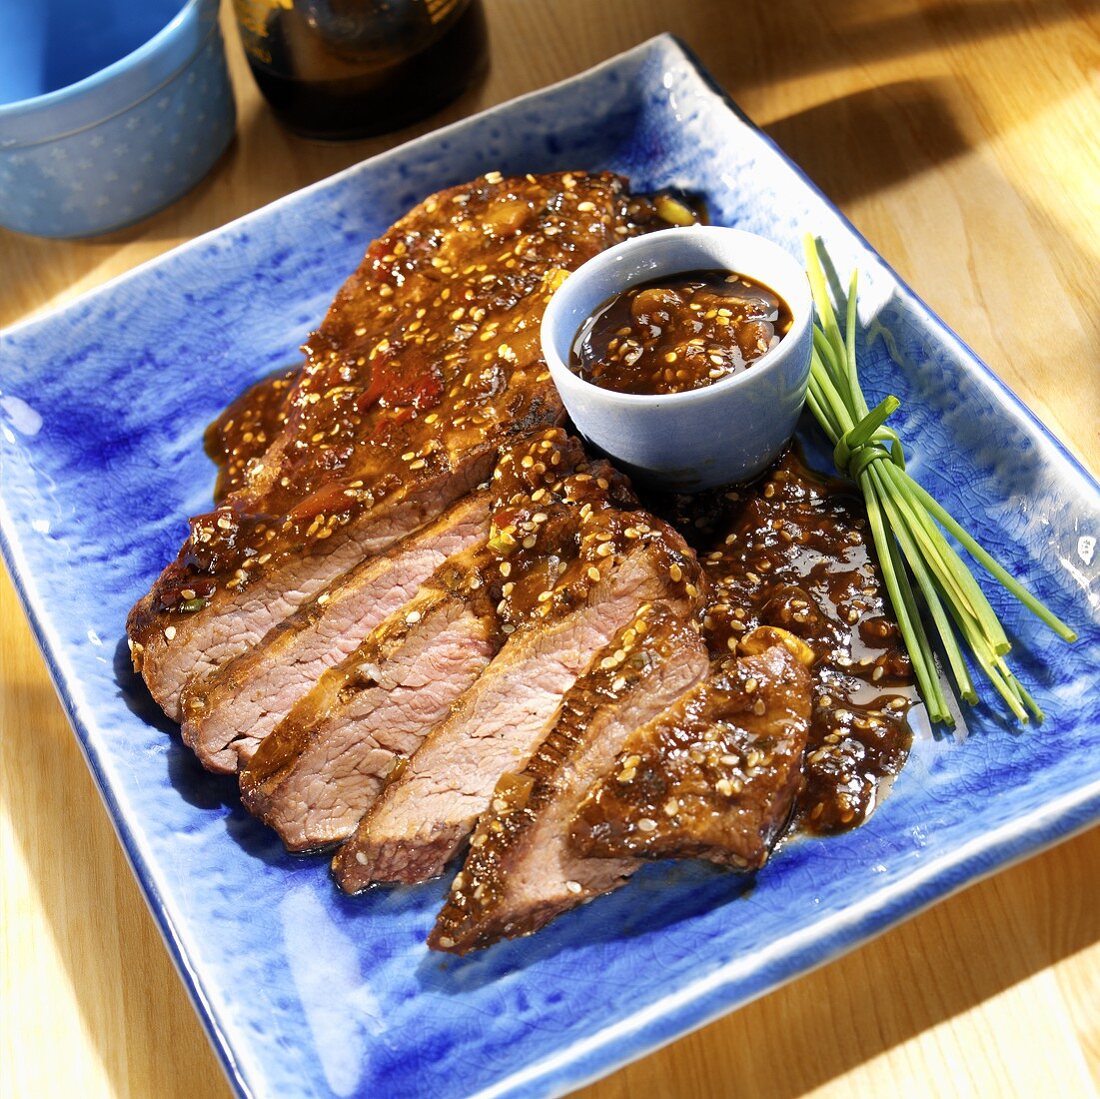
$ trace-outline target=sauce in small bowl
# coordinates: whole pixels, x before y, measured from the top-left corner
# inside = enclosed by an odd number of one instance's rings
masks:
[[[626,241],[592,258],[570,275],[550,298],[540,332],[544,357],[577,431],[637,479],[676,491],[691,492],[748,479],[763,471],[792,435],[805,399],[810,366],[812,302],[804,269],[783,247],[754,234],[715,225],[668,229]],[[741,297],[742,305],[716,299]]]
[[[741,274],[718,270],[687,272],[637,284],[617,294],[595,310],[575,336],[570,364],[575,374],[602,388],[633,394],[672,394],[700,388],[742,372],[775,347],[790,328],[792,317],[787,303],[773,290]]]

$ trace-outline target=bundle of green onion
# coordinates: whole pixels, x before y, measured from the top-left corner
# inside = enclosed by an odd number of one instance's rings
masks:
[[[921,694],[933,722],[953,724],[909,574],[915,580],[960,697],[971,704],[979,699],[960,648],[960,639],[1020,722],[1027,723],[1029,711],[1041,722],[1043,713],[1009,668],[1005,658],[1011,647],[1001,624],[974,577],[944,536],[944,529],[1002,585],[1067,642],[1077,635],[1010,575],[906,472],[900,439],[884,422],[901,403],[891,395],[869,411],[858,380],[855,354],[857,274],[853,272],[848,292],[844,333],[839,328],[813,236],[806,235],[805,246],[808,273],[819,321],[815,326],[807,404],[834,445],[834,460],[838,469],[858,483],[864,497],[879,563]]]

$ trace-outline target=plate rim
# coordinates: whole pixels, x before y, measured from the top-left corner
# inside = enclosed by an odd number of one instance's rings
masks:
[[[1093,827],[1100,819],[1100,778],[1023,817],[1013,818],[875,894],[773,944],[765,954],[780,959],[793,950],[793,940],[830,943],[828,951],[810,965],[795,963],[788,972],[747,995],[728,997],[713,1005],[702,1000],[761,964],[759,959],[734,959],[580,1041],[575,1041],[469,1095],[474,1099],[530,1094],[522,1089],[535,1085],[556,1096],[602,1077],[839,958],[956,893]],[[9,340],[88,303],[263,214],[335,184],[370,164],[397,158],[555,90],[585,82],[601,72],[672,48],[718,100],[767,144],[892,280],[894,294],[905,300],[950,348],[987,380],[1001,410],[1024,423],[1056,453],[1099,501],[1100,483],[1083,462],[910,286],[808,174],[725,92],[691,48],[677,36],[666,31],[568,77],[527,92],[410,139],[247,212],[144,261],[62,304],[19,320],[0,330],[0,353]],[[205,993],[202,976],[190,962],[174,920],[147,865],[145,855],[117,801],[75,699],[50,646],[46,620],[15,523],[0,492],[0,547],[12,584],[113,829],[151,915],[231,1087],[244,1099],[256,1095],[220,1022],[218,1011]],[[660,1036],[644,1040],[641,1048],[621,1048],[657,1020],[674,1021]]]

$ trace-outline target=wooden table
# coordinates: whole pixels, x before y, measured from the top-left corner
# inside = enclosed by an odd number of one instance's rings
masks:
[[[437,124],[569,75],[663,30],[673,30],[690,43],[720,82],[815,179],[898,270],[1096,474],[1100,469],[1100,142],[1100,111],[1088,78],[1097,61],[1096,7],[1087,0],[818,0],[736,3],[659,0],[489,0],[494,65],[486,84],[430,124]],[[591,1098],[827,1095],[1086,1096],[1100,1086],[1100,828],[986,880],[864,947],[581,1092]],[[0,575],[0,864],[3,876],[0,975],[0,1095],[13,1099],[114,1096],[208,1099],[230,1093],[132,878],[6,578]],[[429,127],[388,138],[332,147],[304,143],[281,130],[263,107],[230,30],[229,49],[240,112],[239,137],[206,181],[171,208],[130,231],[84,243],[49,242],[0,233],[0,326],[55,307],[148,258]]]

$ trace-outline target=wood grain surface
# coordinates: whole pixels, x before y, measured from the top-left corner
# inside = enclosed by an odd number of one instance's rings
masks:
[[[146,259],[405,138],[580,70],[661,31],[674,31],[692,46],[719,81],[839,205],[893,265],[1095,474],[1100,468],[1100,114],[1097,101],[1098,7],[1087,0],[730,0],[488,0],[494,60],[486,83],[437,118],[392,137],[332,147],[306,143],[280,129],[259,99],[227,20],[228,46],[240,115],[238,137],[204,182],[172,207],[131,230],[87,242],[50,242],[0,232],[0,327],[55,307]],[[862,948],[579,1092],[587,1099],[839,1095],[1092,1096],[1100,1089],[1100,829],[1095,829],[976,885]],[[0,1094],[5,1099],[72,1096],[224,1099],[230,1092],[121,852],[6,576],[0,575]]]

